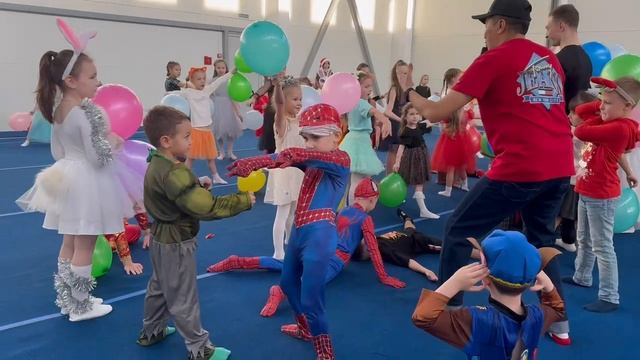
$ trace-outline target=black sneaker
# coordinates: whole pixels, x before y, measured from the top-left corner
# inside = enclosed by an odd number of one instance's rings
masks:
[[[403,223],[407,221],[408,220],[412,222],[413,222],[413,220],[405,211],[400,208],[398,208],[397,211],[397,215],[402,219]]]

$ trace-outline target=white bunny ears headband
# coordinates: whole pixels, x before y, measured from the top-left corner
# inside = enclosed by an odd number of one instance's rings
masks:
[[[56,18],[56,22],[59,29],[67,41],[72,47],[74,52],[72,57],[66,67],[62,75],[63,80],[69,75],[79,56],[85,49],[88,43],[88,41],[96,36],[97,32],[91,31],[83,33],[76,35],[75,31],[61,18]]]

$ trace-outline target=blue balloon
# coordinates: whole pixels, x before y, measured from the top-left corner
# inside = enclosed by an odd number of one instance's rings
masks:
[[[183,113],[188,117],[190,117],[190,106],[188,101],[183,97],[177,94],[168,94],[161,99],[161,104],[167,106],[171,107]]]
[[[301,85],[302,93],[302,106],[301,111],[303,111],[310,106],[318,104],[322,102],[321,96],[319,92],[313,88],[305,85]]]
[[[52,127],[50,123],[45,119],[40,111],[36,111],[33,115],[32,119],[32,123],[27,136],[30,141],[35,142],[46,143],[50,143]]]
[[[609,48],[601,43],[593,41],[583,44],[583,48],[589,57],[591,61],[592,65],[592,76],[600,76],[603,68],[612,58]]]
[[[240,42],[240,52],[246,63],[253,71],[264,76],[272,76],[277,74],[284,70],[287,64],[289,58],[290,50],[289,42],[285,33],[278,25],[268,21],[257,21],[246,27],[241,35]]]
[[[621,233],[636,225],[640,212],[640,204],[637,196],[634,190],[630,188],[623,189],[616,208],[614,218],[614,233]]]

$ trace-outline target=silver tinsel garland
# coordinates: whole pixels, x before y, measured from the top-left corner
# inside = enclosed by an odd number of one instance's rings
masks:
[[[108,129],[108,124],[106,119],[100,108],[98,108],[90,99],[84,99],[81,104],[81,107],[85,112],[91,126],[91,142],[98,156],[98,160],[102,166],[109,164],[113,158],[111,146],[106,138]]]

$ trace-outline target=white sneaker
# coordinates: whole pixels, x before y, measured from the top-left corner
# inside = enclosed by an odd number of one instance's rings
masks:
[[[101,298],[91,296],[91,300],[94,305],[98,305],[103,303],[103,299]],[[68,315],[69,313],[68,309],[62,308],[59,312],[63,315]]]
[[[30,145],[30,140],[28,139],[24,141],[20,146],[22,147],[26,147]]]
[[[439,219],[440,217],[440,216],[432,212],[427,209],[426,212],[422,211],[420,213],[420,218],[433,219]]]
[[[224,154],[221,153],[221,155],[220,153],[216,159],[219,160],[224,160],[225,156],[224,158]]]
[[[559,238],[557,239],[556,240],[555,245],[564,249],[569,252],[576,252],[577,248],[575,244],[568,244],[562,241],[563,240]]]
[[[69,316],[69,320],[72,322],[87,320],[104,316],[111,312],[113,308],[109,305],[103,304],[94,304],[91,310],[86,312],[82,314],[77,314],[71,313]]]
[[[220,174],[216,174],[212,176],[212,180],[213,184],[228,184],[228,182],[223,179],[218,175]]]

